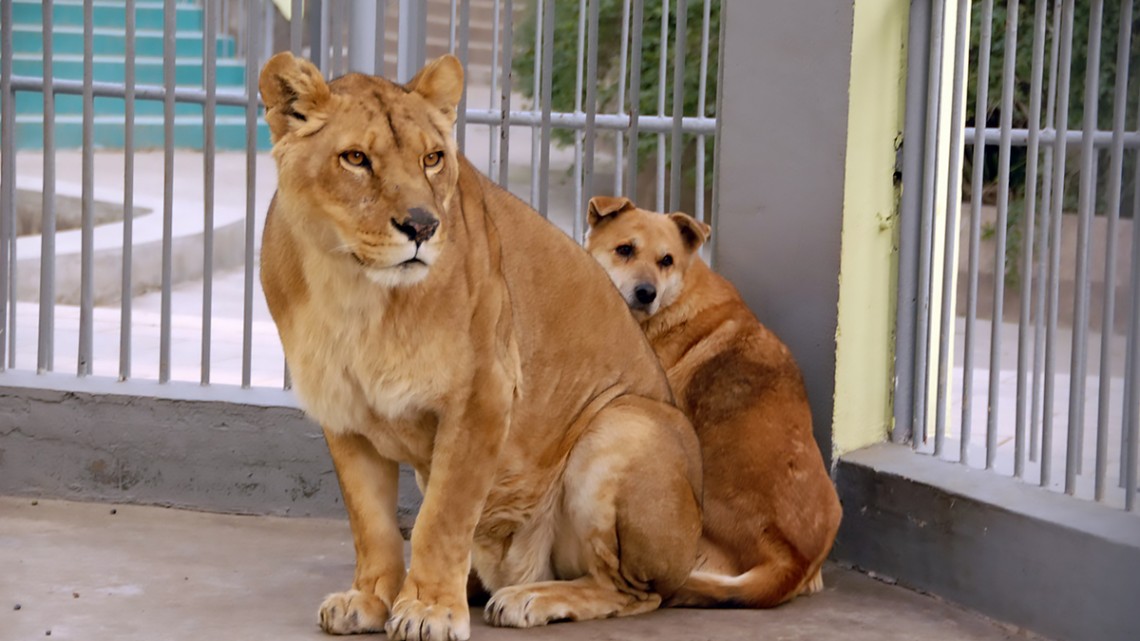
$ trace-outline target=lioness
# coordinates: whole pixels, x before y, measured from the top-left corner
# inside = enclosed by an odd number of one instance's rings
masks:
[[[278,171],[278,187],[264,230],[260,271],[267,302],[280,334],[299,400],[323,429],[340,482],[355,542],[356,570],[351,589],[328,596],[319,609],[319,624],[328,633],[387,631],[392,639],[467,639],[471,631],[466,591],[470,570],[491,594],[484,617],[494,625],[526,627],[550,622],[627,615],[653,610],[678,589],[694,565],[699,534],[700,452],[692,426],[672,404],[668,383],[654,355],[600,267],[573,241],[479,172],[458,152],[452,133],[463,82],[461,63],[449,55],[430,63],[404,87],[374,76],[351,74],[327,83],[308,61],[281,52],[266,63],[259,81]],[[398,460],[413,465],[425,497],[411,537],[411,563],[406,575],[396,515]]]
[[[708,606],[726,604],[766,608],[823,588],[820,568],[834,541],[841,515],[840,504],[812,434],[810,410],[800,371],[787,347],[753,315],[729,281],[714,273],[696,252],[708,238],[710,227],[680,212],[665,215],[640,209],[626,198],[596,197],[589,202],[587,248],[608,272],[662,362],[679,405],[697,430],[704,461],[704,528],[696,571],[672,598],[670,605]]]

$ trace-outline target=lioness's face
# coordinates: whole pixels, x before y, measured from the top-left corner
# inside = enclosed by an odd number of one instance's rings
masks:
[[[304,217],[303,227],[321,247],[385,287],[409,286],[425,278],[444,246],[450,229],[449,206],[459,177],[459,161],[452,131],[462,86],[462,68],[456,59],[448,55],[429,64],[405,87],[377,77],[353,73],[326,83],[310,62],[284,53],[274,56],[261,72],[260,87],[274,144],[273,153],[278,168],[278,195],[296,205],[289,210]]]
[[[662,214],[640,209],[626,198],[596,197],[589,202],[588,219],[590,229],[585,248],[598,260],[618,289],[637,320],[643,321],[675,302],[683,288],[684,276],[700,246],[708,238],[709,226],[683,213]]]

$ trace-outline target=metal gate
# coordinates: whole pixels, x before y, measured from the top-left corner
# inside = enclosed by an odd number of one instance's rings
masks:
[[[1140,120],[1140,21],[1130,0],[1007,0],[912,2],[901,215],[894,441],[910,441],[918,451],[1131,511],[1137,510],[1140,415]]]

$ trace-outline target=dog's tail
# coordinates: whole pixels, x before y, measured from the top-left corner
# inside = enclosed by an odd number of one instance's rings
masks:
[[[817,562],[806,574],[802,565],[786,560],[775,560],[762,563],[741,574],[733,576],[695,569],[678,591],[667,601],[670,607],[703,607],[726,606],[756,608],[774,607],[788,601],[801,594],[812,594],[823,589],[822,575]]]

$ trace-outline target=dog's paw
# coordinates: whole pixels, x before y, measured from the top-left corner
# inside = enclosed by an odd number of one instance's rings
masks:
[[[498,590],[484,608],[484,620],[492,626],[526,628],[544,625],[552,621],[572,617],[564,600],[551,598],[526,586],[510,586]]]
[[[467,604],[461,601],[449,604],[442,601],[428,602],[415,598],[398,599],[393,607],[391,616],[384,627],[391,641],[467,641],[470,636],[470,619]]]
[[[318,615],[320,628],[328,634],[352,634],[384,631],[385,622],[388,618],[388,608],[379,597],[356,590],[329,594],[320,607]]]

